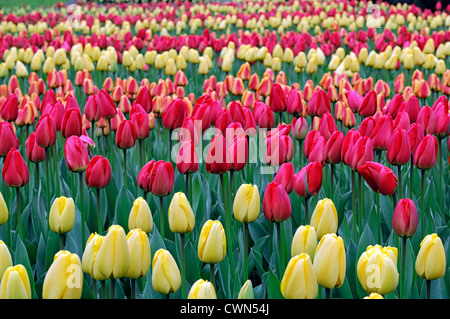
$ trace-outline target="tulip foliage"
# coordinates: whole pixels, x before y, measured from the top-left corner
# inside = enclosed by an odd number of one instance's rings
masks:
[[[78,1],[76,15],[68,15],[69,6],[64,4],[28,11],[17,8],[0,9],[0,290],[0,298],[53,299],[267,298],[274,299],[450,298],[450,276],[446,262],[450,253],[449,219],[450,85],[450,6],[424,10],[414,5],[377,2],[376,14],[368,11],[368,1],[262,1],[241,0],[214,4],[185,1],[136,3],[126,2]]]

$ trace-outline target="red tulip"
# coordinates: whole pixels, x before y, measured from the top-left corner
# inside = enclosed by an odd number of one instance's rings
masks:
[[[92,188],[105,188],[109,184],[111,177],[111,167],[108,159],[100,155],[96,155],[90,160],[88,165],[86,171],[85,179],[86,185]]]
[[[26,154],[29,161],[37,163],[45,160],[45,149],[39,146],[36,142],[36,133],[32,132],[26,141]]]
[[[398,236],[403,237],[410,237],[414,235],[417,229],[418,223],[418,215],[417,210],[415,204],[410,198],[404,198],[399,200],[395,208],[393,216],[392,225],[395,232]]]
[[[182,124],[180,131],[180,141],[184,141],[187,140],[192,139],[195,145],[198,145],[201,140],[202,137],[201,132],[201,124],[199,120],[197,120],[192,117],[185,117]]]
[[[64,149],[64,153],[66,162],[70,171],[80,173],[78,172],[83,172],[86,170],[89,163],[89,158],[88,151],[86,146],[78,135],[73,135],[66,139]]]
[[[287,97],[287,101],[286,111],[291,114],[295,116],[306,116],[306,107],[301,97],[300,93],[296,88],[292,87]]]
[[[306,158],[310,157],[309,156],[309,154],[315,142],[321,135],[318,131],[314,130],[310,130],[306,135],[305,140],[304,138],[303,153]]]
[[[257,127],[256,122],[251,109],[247,107],[244,107],[243,109],[245,116],[245,124],[244,129],[245,133],[249,136],[255,136],[257,133]]]
[[[358,112],[360,116],[365,117],[373,116],[375,113],[377,109],[377,95],[375,91],[374,90],[370,90],[364,97],[358,109]]]
[[[20,152],[15,148],[11,148],[7,154],[5,160],[2,171],[2,176],[4,181],[7,186],[12,187],[21,187],[25,185],[29,182],[29,171],[27,166]]]
[[[403,96],[402,94],[396,94],[388,103],[385,108],[387,114],[389,114],[394,118],[396,117],[398,112],[404,101]]]
[[[276,182],[272,182],[267,185],[264,193],[263,202],[263,213],[266,218],[267,219],[272,222],[280,222],[289,219],[291,215],[291,205],[289,197],[284,187],[280,184]]]
[[[99,99],[100,115],[102,117],[106,119],[109,119],[115,117],[117,113],[117,109],[115,104],[114,101],[111,96],[106,90],[102,89],[101,89],[98,94]]]
[[[394,130],[388,146],[386,155],[388,162],[392,165],[400,166],[406,164],[410,161],[411,155],[411,147],[410,142],[407,131],[401,128],[398,128]]]
[[[326,143],[324,152],[325,158],[325,162],[332,164],[337,164],[341,162],[341,152],[344,139],[344,133],[340,131],[335,131],[330,137]]]
[[[197,153],[193,139],[184,139],[179,151],[176,162],[177,169],[181,174],[192,173],[198,171],[198,158]]]
[[[93,95],[88,96],[85,106],[84,111],[84,113],[87,119],[91,122],[97,122],[100,118],[101,117],[100,110],[100,100],[98,96],[98,95],[93,94]]]
[[[350,161],[349,166],[354,170],[363,165],[369,161],[373,161],[373,154],[374,150],[373,147],[372,140],[366,136],[361,136],[355,143],[352,149],[351,148]]]
[[[366,136],[370,137],[377,123],[375,119],[371,116],[372,117],[367,117],[363,119],[363,120],[359,126],[357,131],[359,132],[361,136]]]
[[[19,102],[16,94],[10,94],[8,97],[1,106],[0,109],[0,117],[4,120],[9,122],[13,122],[17,119],[18,115],[18,112]]]
[[[149,183],[151,174],[153,167],[156,162],[155,160],[152,160],[148,162],[143,166],[138,174],[137,179],[137,185],[145,192],[149,192]]]
[[[367,161],[364,165],[358,167],[358,171],[374,192],[379,193],[383,195],[390,195],[394,194],[397,184],[398,180],[396,176],[393,171],[389,168],[379,163],[371,161]]]
[[[410,141],[411,151],[411,155],[413,155],[414,154],[417,147],[420,143],[424,137],[424,131],[420,124],[418,123],[412,123],[407,132]]]
[[[318,130],[323,137],[327,140],[336,130],[337,132],[337,126],[335,121],[331,113],[329,112],[328,112],[324,114],[320,120],[320,122]]]
[[[307,107],[307,113],[312,116],[314,115],[320,117],[324,114],[328,112],[331,112],[331,105],[327,95],[326,92],[319,88],[312,95],[308,102]]]
[[[301,197],[310,197],[318,193],[322,185],[323,171],[323,167],[321,163],[317,162],[311,162],[294,175],[294,190],[297,195]]]
[[[294,167],[292,163],[291,162],[287,162],[282,164],[276,174],[274,181],[282,185],[285,189],[288,194],[292,192],[294,185]]]
[[[286,110],[287,103],[286,96],[280,84],[276,83],[272,86],[270,94],[269,99],[270,104],[269,105],[272,111],[276,113],[280,113]]]
[[[123,149],[128,149],[134,147],[136,140],[136,130],[131,120],[123,120],[119,125],[116,134],[115,142],[117,147]]]
[[[399,109],[399,112],[403,111],[407,112],[409,116],[412,123],[416,122],[418,114],[420,111],[421,107],[418,99],[415,95],[411,95],[407,100],[403,102]]]
[[[248,140],[246,134],[241,134],[236,136],[230,144],[229,142],[228,148],[230,155],[232,159],[231,166],[230,170],[238,171],[242,170],[245,166],[248,160]]]
[[[41,103],[41,111],[42,115],[44,113],[46,108],[48,105],[52,106],[56,104],[57,101],[55,93],[52,89],[48,89],[45,93]]]
[[[145,139],[149,137],[150,130],[149,129],[149,120],[148,115],[147,113],[137,112],[133,112],[135,113],[131,113],[130,120],[133,124],[135,129],[137,139]]]
[[[76,108],[70,108],[65,111],[62,121],[61,126],[61,133],[64,138],[67,138],[73,135],[80,136],[82,135],[82,119],[80,110]]]
[[[377,150],[383,150],[387,149],[393,130],[393,119],[390,114],[386,114],[381,117],[378,121],[371,135],[371,139],[373,144],[373,148]]]
[[[354,90],[346,90],[348,91],[344,91],[344,101],[345,101],[348,108],[350,108],[353,113],[356,113],[362,104],[363,100],[363,98],[359,93]]]
[[[45,112],[52,116],[54,120],[56,128],[57,131],[61,131],[62,125],[62,121],[65,113],[65,109],[63,104],[62,103],[58,101],[53,106],[49,107],[47,107]]]
[[[436,162],[437,157],[438,153],[438,145],[437,138],[431,134],[427,134],[422,140],[417,147],[414,153],[413,158],[413,163],[416,167],[420,169],[427,170],[433,168]]]
[[[149,89],[145,86],[141,86],[139,89],[135,102],[143,107],[146,112],[146,113],[150,113],[152,110],[152,100]]]
[[[13,124],[9,122],[3,121],[1,121],[0,124],[0,156],[5,157],[10,150],[10,149],[15,148],[19,148],[20,143],[13,129]]]
[[[444,138],[449,135],[450,123],[450,115],[448,105],[447,105],[443,103],[438,103],[433,110],[433,112],[435,115],[436,123],[435,130],[434,134],[439,138]]]
[[[162,115],[162,122],[164,127],[168,129],[173,130],[179,128],[182,124],[184,119],[188,113],[188,107],[185,101],[181,98],[173,99],[164,111]]]
[[[291,125],[292,135],[294,139],[299,140],[304,140],[309,131],[308,124],[305,118],[303,117],[296,118],[294,117]]]
[[[233,123],[233,121],[230,110],[226,109],[221,109],[219,112],[215,121],[215,126],[221,133],[222,134],[226,134],[226,130],[229,125]]]
[[[172,165],[170,162],[166,162],[162,160],[160,160],[153,164],[150,176],[148,187],[149,191],[154,195],[160,197],[169,195],[172,192],[174,184],[174,170]]]
[[[229,104],[228,108],[230,112],[231,117],[233,122],[237,122],[241,124],[243,128],[246,124],[245,115],[242,104],[238,101],[233,101]]]
[[[289,143],[286,143],[284,136],[280,136],[279,134],[274,134],[276,135],[266,138],[265,143],[267,148],[265,155],[265,164],[276,167],[279,166],[287,160],[288,155],[288,151],[287,147],[290,147]],[[291,155],[289,152],[289,156]],[[293,156],[293,150],[292,153]]]
[[[314,140],[310,148],[309,149],[308,155],[307,157],[309,162],[318,162],[322,164],[323,165],[325,165],[325,155],[326,157],[325,151],[325,147],[327,142],[325,138],[325,137],[320,135],[315,139]]]
[[[218,134],[213,137],[210,143],[205,163],[205,166],[208,173],[217,174],[223,174],[227,172],[231,169],[232,158],[230,153],[227,147],[225,138],[222,134]]]
[[[397,115],[394,120],[393,125],[394,129],[398,128],[402,128],[403,129],[408,130],[411,124],[410,118],[408,113],[405,111],[399,111],[397,114]]]
[[[417,116],[417,123],[421,124],[421,125],[424,130],[424,134],[435,134],[436,130],[436,117],[432,108],[426,105],[422,107]]]
[[[40,146],[44,148],[48,148],[52,146],[56,143],[57,133],[55,122],[52,116],[48,114],[42,115],[37,124],[36,131],[36,143]]]

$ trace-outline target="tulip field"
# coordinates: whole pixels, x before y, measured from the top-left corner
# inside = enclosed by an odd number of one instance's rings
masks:
[[[450,299],[450,69],[450,6],[436,1],[428,9],[412,4],[348,0],[174,1],[79,1],[0,5],[0,299]]]

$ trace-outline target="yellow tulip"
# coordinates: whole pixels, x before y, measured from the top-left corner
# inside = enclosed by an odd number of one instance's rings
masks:
[[[21,61],[17,61],[16,66],[16,73],[17,77],[22,78],[24,78],[28,76],[28,72],[26,67],[25,66]]]
[[[311,259],[309,255],[305,253],[302,253],[291,258],[287,266],[281,282],[280,289],[283,296],[287,299],[316,299],[318,292],[318,286],[316,277]]]
[[[55,65],[54,61],[52,57],[49,57],[45,60],[42,71],[46,74],[50,73],[51,71],[55,69]]]
[[[4,242],[0,240],[0,282],[3,275],[7,268],[12,266],[13,265],[12,260],[12,258],[9,250],[7,246]]]
[[[443,59],[439,59],[436,64],[435,71],[436,74],[439,75],[443,75],[447,69],[445,62]]]
[[[264,58],[263,62],[264,66],[269,67],[271,67],[273,63],[273,58],[271,54],[269,53],[267,53]]]
[[[292,50],[288,47],[284,50],[283,61],[288,63],[292,63],[294,59],[294,54]]]
[[[208,220],[202,227],[198,243],[198,256],[201,261],[205,263],[216,263],[221,262],[225,258],[226,250],[226,238],[224,229],[221,222],[216,220]]]
[[[238,299],[254,299],[253,285],[252,284],[251,280],[247,280],[241,288],[238,294],[237,300]]]
[[[171,76],[175,75],[177,71],[177,69],[176,64],[173,58],[169,58],[165,66],[165,74]]]
[[[222,64],[222,71],[225,72],[230,72],[232,70],[232,66],[233,60],[227,56],[226,55],[223,59]]]
[[[406,54],[403,61],[403,65],[405,69],[413,69],[414,67],[414,57],[412,53],[407,53],[409,54]]]
[[[147,65],[152,65],[155,61],[157,54],[158,53],[154,50],[150,50],[152,51],[147,51],[144,56],[144,60]]]
[[[369,296],[366,296],[362,299],[384,299],[383,296],[377,293],[370,293]]]
[[[49,214],[49,221],[50,229],[54,232],[59,234],[63,234],[69,232],[73,227],[75,219],[75,206],[74,202],[72,198],[67,198],[63,196],[55,199],[51,207]]]
[[[3,62],[4,63],[0,63],[0,78],[4,78],[8,76],[9,70],[5,63]]]
[[[178,55],[175,60],[176,68],[179,70],[185,70],[187,67],[186,61],[184,57],[182,55]]]
[[[133,65],[134,61],[133,57],[131,55],[128,51],[124,51],[122,59],[122,64],[126,67],[131,67]]]
[[[195,49],[191,48],[190,50],[189,48],[189,57],[188,61],[191,63],[197,64],[200,63],[200,57],[199,52]]]
[[[331,71],[335,71],[339,66],[341,62],[338,56],[336,55],[332,55],[332,56],[329,63],[328,68]]]
[[[83,274],[80,259],[78,255],[67,251],[59,251],[54,257],[53,261],[45,276],[43,286],[42,299],[80,299],[82,294],[83,280]]]
[[[316,72],[318,67],[317,58],[316,54],[315,56],[314,54],[309,60],[306,67],[306,71],[308,74],[312,74]]]
[[[281,60],[282,58],[283,60],[284,52],[280,44],[276,44],[272,52],[272,56],[275,58],[276,57],[280,59]]]
[[[427,41],[423,49],[423,53],[428,54],[434,54],[435,50],[435,47],[433,38],[430,37]]]
[[[8,208],[5,201],[3,196],[1,192],[0,193],[0,226],[4,224],[8,220],[9,214]],[[1,275],[0,277],[1,279]]]
[[[308,254],[311,258],[312,261],[314,258],[315,251],[317,247],[317,241],[318,241],[315,229],[309,225],[303,225],[298,227],[293,237],[291,247],[291,256],[293,257],[302,253]]]
[[[360,283],[365,291],[369,293],[375,292],[383,295],[394,291],[397,287],[399,278],[399,274],[397,268],[397,258],[398,250],[394,247],[381,247],[379,244],[374,246],[370,245],[360,257],[357,264],[357,275]]]
[[[171,231],[175,233],[188,233],[192,231],[195,225],[195,217],[190,204],[185,194],[181,192],[174,193],[174,195],[169,206],[168,215],[168,220]]]
[[[147,234],[151,232],[153,228],[153,218],[151,213],[150,208],[146,200],[145,201],[142,197],[138,197],[133,203],[133,205],[129,215],[128,223],[128,227],[130,230],[133,229],[138,228],[142,230]]]
[[[342,238],[333,233],[331,234],[327,234],[322,237],[316,249],[313,266],[316,277],[319,285],[331,289],[335,287],[340,287],[344,283],[346,271],[346,256],[344,244]]]
[[[94,275],[99,277],[116,279],[119,278],[124,277],[128,270],[130,262],[128,246],[125,232],[121,226],[117,225],[110,226],[101,246],[96,256],[96,259],[94,265]]]
[[[364,63],[364,65],[366,61],[368,56],[368,52],[367,48],[363,47],[360,51],[358,55],[358,59],[360,63]]]
[[[127,240],[129,251],[130,261],[130,265],[127,272],[126,277],[136,279],[145,276],[148,271],[149,271],[151,263],[151,249],[148,236],[145,232],[140,229],[131,229],[127,236]]]
[[[207,281],[208,280],[198,279],[193,285],[190,290],[188,294],[187,299],[217,299],[216,293],[214,287],[211,282]]]
[[[310,225],[316,230],[317,235],[317,239],[320,240],[325,234],[330,233],[336,233],[338,226],[338,218],[336,209],[334,203],[329,199],[326,198],[319,201],[316,206],[311,217]]]
[[[209,73],[209,69],[207,60],[203,57],[201,57],[200,60],[198,68],[198,73],[204,75],[208,74]]]
[[[416,273],[422,278],[428,280],[432,280],[440,278],[444,276],[446,268],[446,259],[445,252],[441,238],[436,234],[434,233],[425,237],[420,244],[420,248],[418,254],[416,258],[415,267]]]
[[[0,285],[0,299],[31,299],[31,288],[29,279],[28,274],[26,269],[23,265],[19,264],[18,265],[9,267],[4,271]]]
[[[94,273],[94,267],[96,260],[97,255],[105,237],[100,235],[96,233],[92,233],[88,239],[86,245],[85,250],[82,257],[82,270],[96,280],[106,280],[106,277],[98,273]]]
[[[34,54],[33,50],[29,47],[25,50],[23,58],[23,62],[27,64],[30,64],[34,55]]]
[[[144,70],[145,64],[144,56],[140,53],[139,53],[134,60],[133,66],[135,70]]]
[[[42,65],[41,59],[40,59],[39,55],[35,54],[32,59],[31,62],[31,69],[34,71],[39,71],[41,69]]]
[[[233,205],[233,210],[235,219],[243,223],[249,223],[254,221],[258,218],[260,211],[260,196],[259,191],[257,185],[247,184],[242,184],[237,191],[235,197]]]
[[[153,258],[152,265],[152,285],[154,290],[158,292],[163,294],[167,294],[175,292],[180,288],[181,284],[181,277],[179,269],[173,257],[169,251],[164,249],[159,249],[155,254]]]
[[[282,63],[280,58],[278,57],[273,57],[272,61],[271,68],[274,72],[277,72],[281,70],[281,65],[282,67],[281,63]]]
[[[100,57],[97,63],[97,70],[100,71],[108,71],[109,66],[108,57],[105,55],[104,55]]]
[[[53,56],[54,61],[55,65],[61,65],[65,63],[67,59],[67,57],[66,50],[61,48],[60,48],[56,50]]]

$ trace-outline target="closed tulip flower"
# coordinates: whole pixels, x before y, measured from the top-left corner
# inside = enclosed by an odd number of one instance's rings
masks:
[[[415,269],[417,274],[422,278],[428,280],[434,280],[443,277],[445,273],[446,267],[446,260],[444,247],[441,238],[435,233],[425,236],[420,244],[420,248],[416,258],[415,265]]]
[[[148,183],[149,187],[149,191],[154,195],[159,197],[168,195],[172,192],[174,184],[174,171],[173,167],[171,163],[160,160],[155,163],[152,167],[151,174],[150,174]]]
[[[131,229],[127,235],[127,240],[129,253],[130,265],[127,272],[125,276],[128,278],[137,279],[142,277],[146,275],[150,268],[151,262],[151,249],[147,233],[140,229]]]
[[[410,237],[414,235],[416,231],[418,224],[418,215],[417,210],[415,204],[412,200],[407,198],[404,198],[399,200],[395,208],[393,216],[392,225],[395,232],[398,236],[403,237]]]
[[[7,246],[4,242],[0,240],[0,278],[2,278],[2,277],[7,268],[14,266],[13,265],[11,254],[8,247]],[[0,280],[1,283],[1,279]]]
[[[242,184],[237,191],[235,197],[233,205],[233,210],[235,219],[243,223],[249,223],[254,221],[258,218],[260,211],[260,196],[259,191],[257,185],[246,184]]]
[[[0,121],[0,139],[2,142],[0,145],[0,156],[5,157],[12,148],[19,148],[20,143],[14,131],[13,126],[12,124],[6,121]]]
[[[213,264],[221,262],[225,258],[226,252],[226,237],[224,229],[221,222],[217,220],[207,220],[202,227],[198,243],[198,256],[201,261],[205,263],[209,263]]]
[[[390,114],[386,114],[381,117],[378,121],[373,131],[372,130],[371,138],[374,150],[384,150],[388,147],[394,127],[393,126],[393,119]]]
[[[304,117],[300,117],[298,118],[294,118],[292,122],[291,129],[292,135],[295,140],[304,140],[306,136],[309,131],[308,124],[305,118]]]
[[[89,162],[89,156],[88,151],[86,146],[80,138],[80,137],[76,135],[72,135],[66,140],[64,148],[64,154],[68,167],[70,171],[78,173],[83,172],[87,169]]]
[[[13,122],[17,119],[18,115],[18,112],[19,102],[16,94],[10,94],[6,100],[3,104],[0,104],[0,118],[4,120],[9,122]]]
[[[318,292],[318,285],[311,258],[307,253],[302,253],[292,257],[287,266],[281,282],[280,289],[283,296],[287,299],[316,299]]]
[[[407,131],[401,128],[396,128],[393,133],[390,140],[387,150],[386,156],[388,161],[391,165],[395,165],[399,166],[407,164],[410,160],[411,156],[411,147],[410,142]]]
[[[90,160],[88,165],[86,171],[85,179],[86,185],[92,188],[105,188],[109,184],[111,177],[111,167],[108,159],[100,155],[96,155]]]
[[[354,170],[356,170],[367,162],[373,160],[373,150],[374,150],[372,142],[370,138],[366,136],[361,136],[363,137],[358,138],[355,143],[351,150],[351,153],[349,154],[350,158],[349,166]]]
[[[307,107],[307,113],[312,116],[314,115],[320,117],[324,114],[328,112],[331,112],[331,105],[327,95],[326,92],[321,89],[317,89],[312,95],[308,102]]]
[[[45,299],[80,299],[82,294],[83,282],[83,274],[81,265],[81,261],[78,255],[67,251],[59,251],[54,257],[53,261],[45,276],[43,285],[42,298]]]
[[[414,153],[413,158],[413,164],[418,168],[424,170],[428,170],[434,167],[437,158],[438,152],[438,145],[437,138],[431,134],[427,134],[422,140],[417,147]]]
[[[358,167],[358,171],[374,192],[379,193],[383,195],[390,195],[394,194],[398,181],[397,177],[391,169],[381,164],[376,162],[368,161],[363,165]]]
[[[117,113],[117,109],[115,104],[114,101],[111,96],[106,90],[102,89],[101,89],[98,94],[99,100],[100,116],[106,119],[109,119],[115,117]]]
[[[379,245],[374,246],[370,245],[362,254],[358,260],[357,267],[357,275],[360,283],[365,291],[369,293],[377,293],[382,295],[387,294],[395,290],[397,287],[399,279],[399,274],[397,268],[397,260],[398,250],[394,247],[383,247]]]
[[[297,229],[293,237],[291,247],[291,257],[305,253],[309,255],[312,261],[314,259],[315,251],[317,247],[318,240],[316,232],[314,227],[309,225],[300,225]]]
[[[8,220],[9,214],[8,208],[5,201],[3,196],[0,191],[0,226],[2,225]],[[1,279],[1,275],[0,277]]]
[[[54,118],[49,114],[43,114],[40,118],[37,124],[36,129],[36,143],[43,148],[48,148],[52,146],[56,143],[57,133],[56,124]]]
[[[75,218],[75,206],[74,202],[72,198],[67,198],[62,196],[55,199],[50,209],[49,216],[49,221],[50,229],[54,232],[60,234],[64,234],[72,230],[74,224]]]
[[[286,110],[287,102],[286,96],[280,84],[276,83],[272,86],[272,87],[269,99],[270,99],[270,103],[269,105],[273,112],[278,113],[282,112]]]
[[[152,231],[153,227],[153,219],[150,208],[146,200],[142,197],[138,197],[133,203],[133,205],[129,214],[128,223],[128,227],[131,231],[131,229],[140,229],[148,234]]]
[[[272,182],[267,185],[264,193],[263,202],[263,211],[264,215],[269,221],[274,222],[280,222],[290,218],[291,214],[291,206],[289,197],[283,185],[276,182]]]
[[[214,287],[212,283],[208,281],[203,279],[198,279],[192,286],[188,294],[187,299],[217,299],[217,296]]]
[[[89,274],[93,279],[98,280],[105,280],[108,279],[98,272],[94,273],[94,266],[96,261],[96,257],[105,237],[100,235],[96,233],[92,233],[87,240],[85,249],[83,253],[82,260],[82,268],[83,272]]]
[[[180,271],[175,260],[169,251],[164,249],[160,249],[155,252],[152,262],[152,285],[154,290],[158,292],[163,294],[167,294],[175,292],[180,288],[181,284],[181,278]]]
[[[302,168],[299,172],[294,175],[294,189],[297,195],[301,197],[310,197],[318,193],[322,185],[323,168],[321,163],[317,162],[311,162],[306,166]]]
[[[128,245],[124,229],[118,225],[110,226],[101,246],[96,256],[96,260],[94,266],[94,274],[98,274],[104,278],[108,279],[111,278],[117,279],[125,276],[128,271],[130,262]]]
[[[325,162],[332,164],[337,164],[341,162],[341,152],[342,146],[344,139],[344,133],[340,131],[335,131],[330,137],[327,141],[325,145],[324,154],[325,158]]]
[[[128,149],[133,148],[136,142],[136,131],[133,122],[130,120],[123,120],[119,125],[118,129],[117,129],[115,141],[117,147],[121,149]]]
[[[184,234],[192,231],[195,225],[195,217],[190,204],[185,194],[181,192],[174,193],[174,195],[169,206],[168,215],[169,226],[172,232],[176,233],[180,233]]]
[[[77,108],[70,108],[65,111],[62,121],[61,126],[61,133],[63,137],[68,138],[73,135],[80,136],[82,135],[82,118],[80,110]]]
[[[327,234],[322,237],[316,249],[313,266],[314,271],[319,285],[329,289],[342,286],[344,282],[346,273],[346,255],[344,243],[342,238],[333,233],[331,234]]]
[[[45,160],[45,149],[39,146],[36,142],[36,133],[34,132],[33,131],[27,139],[26,144],[26,154],[28,159],[32,162],[37,163],[41,162]]]
[[[319,201],[316,206],[311,217],[310,225],[316,230],[317,238],[319,241],[325,234],[332,233],[336,233],[338,226],[338,218],[336,209],[334,203],[329,199],[326,198]]]
[[[279,183],[282,184],[288,194],[292,192],[294,185],[294,167],[292,163],[288,162],[286,162],[281,165],[277,173],[276,174],[274,181]]]
[[[28,274],[26,268],[21,264],[16,265],[8,267],[3,274],[2,279],[0,285],[0,299],[31,299],[31,288],[29,279]]]
[[[20,152],[16,148],[12,148],[8,153],[4,162],[2,173],[3,180],[6,185],[10,187],[21,187],[29,183],[29,171],[27,166]]]
[[[210,143],[208,152],[205,164],[207,172],[214,174],[223,174],[227,172],[231,169],[231,162],[232,158],[228,148],[227,147],[225,137],[221,134],[220,134],[213,137]]]
[[[371,90],[366,94],[362,100],[362,101],[358,108],[358,113],[363,117],[368,117],[374,115],[377,109],[377,96],[375,91]]]
[[[149,129],[149,118],[147,114],[145,113],[138,112],[134,112],[133,114],[132,112],[130,119],[133,124],[134,128],[135,128],[136,138],[140,140],[145,139],[149,137],[150,130]]]

